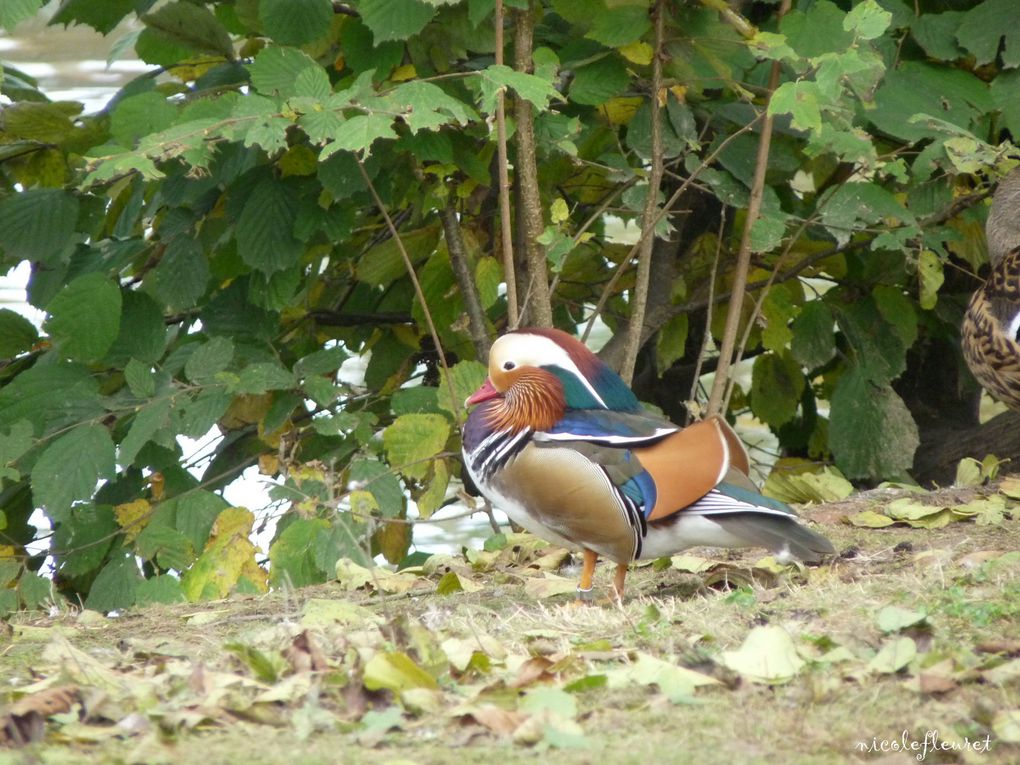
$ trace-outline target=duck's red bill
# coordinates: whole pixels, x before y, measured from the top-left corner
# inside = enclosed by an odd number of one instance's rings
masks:
[[[493,385],[490,379],[486,379],[485,383],[476,391],[466,399],[465,404],[469,406],[477,404],[496,397],[500,395]]]

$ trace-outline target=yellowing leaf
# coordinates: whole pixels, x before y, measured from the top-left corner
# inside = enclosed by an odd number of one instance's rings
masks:
[[[748,634],[740,648],[722,653],[721,664],[755,682],[774,684],[786,682],[796,675],[804,665],[789,634],[782,628],[770,625],[753,628]]]
[[[857,527],[872,528],[882,528],[895,524],[894,520],[885,515],[880,514],[872,510],[868,510],[856,514],[848,518],[850,524]]]
[[[390,76],[390,80],[394,82],[402,82],[414,79],[417,75],[416,67],[412,64],[406,64],[396,68]]]
[[[1007,477],[999,484],[998,489],[1000,493],[1012,499],[1020,500],[1020,478],[1014,477]]]
[[[306,601],[302,610],[301,624],[306,627],[316,627],[340,624],[349,627],[359,628],[367,625],[376,624],[382,621],[379,616],[369,609],[346,600],[319,598],[312,598]]]
[[[140,499],[118,505],[113,510],[118,523],[124,531],[126,542],[132,542],[145,527],[148,523],[151,513],[151,506],[147,499]]]
[[[643,99],[639,97],[614,97],[599,106],[599,111],[604,115],[611,125],[620,125],[629,123],[643,103]]]
[[[436,459],[433,463],[432,477],[425,490],[416,497],[416,503],[418,507],[420,517],[426,519],[438,510],[446,496],[450,476],[445,459]]]
[[[383,433],[383,444],[391,464],[407,477],[417,479],[424,479],[429,469],[429,459],[442,452],[450,435],[450,422],[444,415],[427,413],[413,413],[399,416]]]
[[[622,46],[617,49],[622,56],[633,63],[644,66],[652,62],[654,51],[650,45],[641,41],[635,41]]]
[[[363,680],[365,687],[369,690],[390,690],[397,693],[414,688],[425,688],[432,689],[439,688],[435,678],[420,667],[406,654],[401,652],[379,652],[372,657],[365,666]]]
[[[561,197],[557,197],[550,206],[550,210],[551,222],[555,224],[561,223],[569,219],[569,208],[565,200]]]
[[[202,554],[182,577],[181,586],[186,597],[192,601],[224,598],[244,579],[260,592],[268,591],[268,579],[266,571],[258,566],[255,560],[256,548],[249,538],[254,522],[254,514],[243,508],[227,508],[218,515]]]
[[[545,572],[542,577],[528,578],[525,583],[525,593],[529,598],[542,599],[569,593],[576,593],[577,585],[576,580],[559,576]]]

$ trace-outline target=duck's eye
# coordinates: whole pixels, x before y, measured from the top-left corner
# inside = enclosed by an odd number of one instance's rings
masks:
[[[514,369],[517,365],[512,361],[505,361],[502,368],[506,371],[510,371]]]

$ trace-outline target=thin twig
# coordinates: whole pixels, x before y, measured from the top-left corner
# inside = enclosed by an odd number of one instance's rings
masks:
[[[510,328],[518,328],[520,320],[513,247],[507,141],[505,114],[505,87],[497,92],[496,110],[497,152],[499,187],[500,224],[501,232],[504,278],[506,286],[508,320]],[[495,65],[504,65],[504,13],[503,0],[496,0],[495,11]]]
[[[360,157],[356,157],[358,167],[363,179],[384,219],[403,260],[404,264],[414,288],[416,296],[420,304],[447,383],[451,400],[451,406],[455,407],[458,421],[463,419],[463,410],[460,402],[457,397],[443,347],[420,283],[410,258],[385,204],[382,200],[368,174]]]
[[[722,252],[722,244],[726,223],[726,207],[721,212],[717,234],[716,251],[712,264],[709,281],[709,301],[706,307],[705,328],[694,371],[691,390],[688,401],[692,404],[686,407],[685,426],[690,424],[693,412],[694,404],[696,404],[701,372],[707,355],[707,351],[711,341],[711,328],[713,309],[713,303],[712,299],[718,272],[718,268]]]
[[[649,287],[653,246],[655,238],[654,232],[657,218],[658,198],[663,172],[663,157],[660,92],[662,88],[662,51],[664,32],[665,0],[657,0],[654,13],[655,21],[655,37],[651,91],[651,149],[652,155],[647,195],[642,216],[642,230],[628,332],[620,374],[627,384],[631,384],[638,354],[642,345],[642,334]]]
[[[726,324],[721,343],[719,360],[706,411],[710,415],[720,413],[735,347],[751,258],[751,231],[760,214],[770,151],[773,123],[773,118],[768,112],[768,102],[778,86],[781,72],[781,64],[776,60],[771,69],[768,95],[763,111],[765,115],[760,135],[755,167],[733,282]],[[784,0],[777,16],[782,17],[789,9],[791,0]]]

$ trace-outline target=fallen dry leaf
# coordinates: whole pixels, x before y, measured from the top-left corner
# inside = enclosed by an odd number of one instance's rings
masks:
[[[45,720],[52,715],[68,712],[74,704],[80,701],[80,688],[76,685],[63,685],[33,693],[14,703],[0,719],[0,744],[18,747],[41,740],[45,732]]]
[[[284,649],[283,654],[295,672],[326,671],[329,667],[328,661],[325,655],[305,629],[295,637],[290,646]]]

